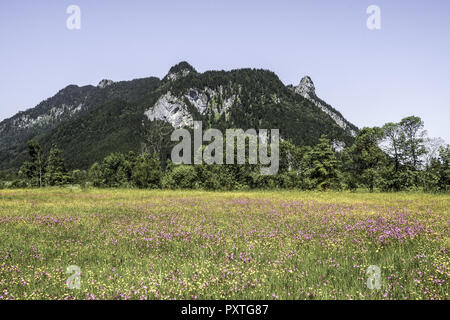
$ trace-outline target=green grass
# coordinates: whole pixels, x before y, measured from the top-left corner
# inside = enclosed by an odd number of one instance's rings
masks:
[[[415,193],[331,193],[282,191],[220,192],[187,191],[88,190],[55,188],[38,190],[0,190],[0,299],[302,299],[449,299],[449,259],[450,196]],[[71,264],[81,268],[81,289],[68,289],[66,282],[70,275],[65,271]],[[367,268],[373,264],[380,268],[381,289],[367,288]]]

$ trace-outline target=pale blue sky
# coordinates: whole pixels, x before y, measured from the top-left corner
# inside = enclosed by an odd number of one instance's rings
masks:
[[[171,66],[182,60],[187,60],[199,71],[252,67],[269,69],[275,72],[285,84],[297,84],[303,75],[310,75],[315,83],[318,95],[337,109],[349,120],[360,127],[378,125],[413,114],[422,117],[431,137],[441,137],[450,143],[450,0],[422,0],[398,1],[386,0],[310,0],[306,1],[218,0],[165,1],[57,0],[38,1],[37,0],[0,1],[0,120],[11,116],[17,112],[34,106],[69,84],[97,84],[103,77],[117,81],[150,76],[163,77]],[[71,31],[66,28],[66,8],[73,3],[81,8],[81,30]],[[366,28],[366,8],[374,3],[381,8],[381,30],[371,31]]]

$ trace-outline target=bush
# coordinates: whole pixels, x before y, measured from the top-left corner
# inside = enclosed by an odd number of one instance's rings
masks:
[[[199,187],[197,180],[197,173],[195,167],[190,165],[178,165],[176,166],[172,166],[168,167],[164,176],[162,180],[162,187],[169,189],[195,189]]]
[[[153,188],[153,189],[161,187],[161,175],[162,177],[161,167],[160,163],[156,156],[152,157],[148,154],[142,154],[137,158],[134,166],[132,172],[132,179],[135,185],[139,188]]]
[[[197,174],[200,187],[207,190],[241,190],[245,188],[245,184],[240,181],[240,179],[236,178],[235,173],[231,166],[223,165],[206,165],[205,164],[196,166]]]
[[[88,176],[90,181],[94,187],[102,187],[105,185],[100,164],[97,162],[95,162],[91,167],[89,170],[89,172]]]
[[[6,182],[5,185],[6,188],[14,189],[25,188],[31,187],[31,184],[25,180],[23,179],[17,179],[10,182]]]
[[[88,172],[85,170],[74,170],[71,172],[70,179],[73,184],[81,185],[80,186],[84,187],[86,184],[88,180]]]

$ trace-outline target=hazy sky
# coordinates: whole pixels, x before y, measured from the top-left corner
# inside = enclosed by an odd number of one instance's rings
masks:
[[[20,110],[31,108],[69,84],[97,84],[103,77],[117,81],[150,76],[163,77],[171,66],[184,59],[201,72],[213,69],[227,70],[245,67],[265,68],[274,71],[285,84],[297,84],[303,75],[310,75],[315,83],[318,95],[338,110],[349,120],[359,127],[379,125],[410,115],[420,116],[424,120],[430,136],[441,137],[450,143],[450,1],[446,0],[396,0],[315,0],[305,1],[223,0],[158,1],[64,0],[0,1],[0,120],[11,116]],[[370,30],[366,27],[367,7],[374,4],[381,8],[381,30]],[[67,7],[73,4],[81,8],[81,30],[70,30],[66,27]]]

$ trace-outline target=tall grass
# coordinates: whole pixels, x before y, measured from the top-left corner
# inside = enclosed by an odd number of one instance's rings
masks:
[[[38,190],[0,190],[0,299],[449,299],[449,259],[450,196],[405,193],[391,194],[295,192],[291,191],[209,192],[197,191],[84,190],[55,188]],[[372,265],[380,267],[380,288],[367,287],[367,268]],[[72,264],[81,269],[80,288],[69,289],[66,282],[73,274],[65,273]]]

